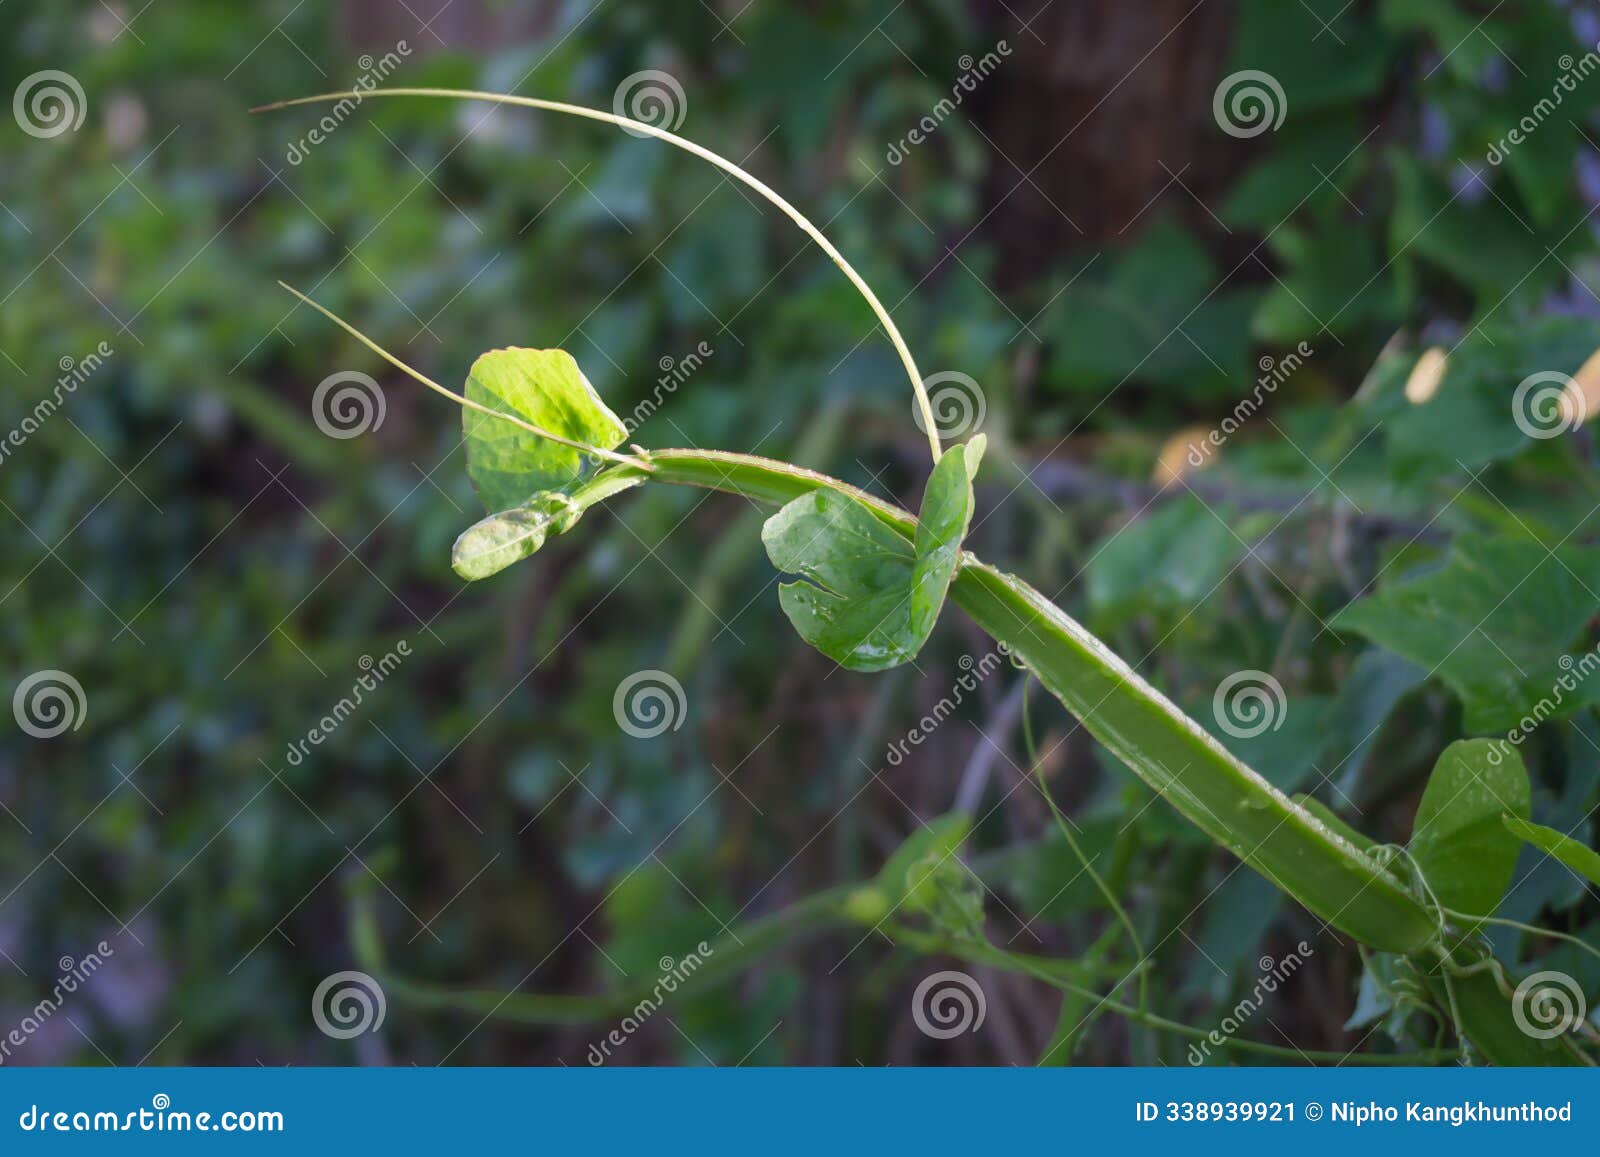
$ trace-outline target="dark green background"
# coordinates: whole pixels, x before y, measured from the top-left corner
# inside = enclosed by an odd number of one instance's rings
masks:
[[[990,937],[1027,952],[1076,956],[1109,919],[1021,774],[1008,668],[898,765],[886,755],[987,642],[952,608],[916,669],[874,679],[838,671],[788,629],[746,504],[682,491],[629,495],[513,571],[469,588],[449,572],[451,540],[482,512],[466,481],[457,415],[275,287],[288,279],[453,388],[478,352],[504,345],[565,346],[620,415],[656,391],[661,359],[714,351],[634,434],[651,448],[690,444],[797,458],[914,507],[927,467],[900,364],[849,284],[784,218],[692,158],[603,127],[520,110],[420,101],[369,102],[296,166],[285,159],[318,112],[247,113],[252,105],[347,85],[403,38],[412,52],[388,83],[510,90],[604,107],[631,73],[663,69],[686,93],[682,133],[743,163],[815,217],[890,305],[928,374],[957,371],[980,384],[990,441],[972,546],[1053,594],[1210,727],[1213,689],[1236,670],[1269,671],[1288,695],[1281,726],[1236,746],[1280,787],[1313,792],[1373,838],[1403,842],[1428,767],[1454,737],[1502,734],[1550,688],[1558,655],[1592,644],[1595,483],[1588,431],[1532,440],[1513,421],[1514,387],[1534,372],[1574,373],[1600,343],[1593,136],[1600,76],[1584,77],[1499,166],[1485,156],[1600,40],[1593,4],[1156,2],[598,3],[10,2],[0,6],[4,96],[42,68],[70,71],[87,94],[82,128],[45,140],[0,121],[0,425],[11,430],[52,390],[59,361],[115,352],[0,469],[0,690],[60,668],[85,688],[80,728],[44,741],[0,721],[0,1030],[47,993],[59,962],[108,940],[112,963],[8,1063],[580,1063],[609,1024],[534,1029],[390,1003],[383,1031],[340,1043],[315,1030],[309,1000],[321,978],[351,966],[349,896],[371,896],[393,964],[438,983],[588,993],[644,977],[726,926],[875,871],[910,832],[950,810],[985,734],[999,742],[971,848],[981,852],[1043,839],[985,899]],[[1051,785],[1145,932],[1158,1011],[1208,1029],[1257,981],[1258,962],[1310,937],[1317,954],[1245,1033],[1270,1044],[1371,1052],[1432,1042],[1431,1028],[1358,1000],[1363,960],[1189,829],[1038,695]],[[940,963],[852,932],[767,955],[722,989],[660,1013],[618,1055],[624,1063],[1032,1063],[1053,1030],[1059,998],[1043,985],[985,973],[986,1026],[947,1043],[915,1030],[910,991]],[[1522,746],[1535,782],[1535,817],[1589,840],[1600,739],[1588,707],[1570,702]],[[1300,341],[1312,352],[1202,471],[1163,493],[1151,479],[1164,445],[1176,461]],[[667,669],[686,690],[683,727],[651,741],[629,738],[611,712],[617,684],[641,668]],[[341,442],[312,423],[312,391],[336,370],[375,375],[387,398],[382,427]],[[1270,72],[1285,92],[1283,124],[1249,140],[1225,135],[1211,114],[1218,81],[1244,68]],[[1502,912],[1578,931],[1595,902],[1568,872],[1527,858]],[[1101,1018],[1079,1048],[1081,1063],[1183,1062],[1186,1041]],[[413,653],[332,737],[295,766],[286,753],[375,660],[404,640]],[[886,155],[1001,40],[1005,59],[901,164]],[[1428,345],[1452,352],[1439,396],[1413,407],[1400,386]],[[1497,939],[1502,958],[1596,978],[1536,936]]]

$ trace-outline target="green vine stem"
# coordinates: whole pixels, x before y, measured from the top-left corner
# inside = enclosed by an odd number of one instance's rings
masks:
[[[349,901],[351,946],[358,965],[376,976],[393,996],[415,1007],[459,1012],[536,1025],[587,1024],[623,1016],[652,994],[655,977],[600,995],[549,994],[454,988],[410,979],[389,966],[383,950],[369,877],[352,886]],[[819,891],[773,914],[740,925],[736,936],[726,935],[716,941],[699,969],[688,976],[674,995],[678,999],[732,978],[754,961],[790,941],[850,923],[844,914],[845,904],[854,888],[853,884]]]
[[[606,123],[667,142],[717,167],[773,204],[821,248],[861,294],[885,330],[909,377],[935,464],[942,454],[936,419],[923,380],[909,347],[886,307],[863,278],[821,230],[783,196],[737,164],[696,143],[655,125],[594,108],[543,99],[479,91],[430,88],[385,88],[363,92],[349,91],[315,95],[260,106],[250,111],[263,112],[301,105],[349,100],[361,101],[378,97],[427,97],[477,101],[534,108]]]
[[[1082,723],[1084,727],[1160,795],[1215,840],[1319,917],[1363,944],[1413,957],[1428,958],[1443,946],[1437,915],[1395,875],[1242,763],[1100,641],[1031,586],[964,551],[951,596],[988,634],[1004,644]],[[910,538],[916,521],[910,513],[818,472],[774,460],[730,452],[674,449],[651,452],[652,481],[711,488],[778,505],[823,486],[857,498],[892,528]],[[1486,1057],[1500,1064],[1580,1063],[1570,1050],[1535,1040],[1515,1028],[1510,1002],[1491,977],[1479,974],[1454,980],[1461,1030]],[[618,466],[596,476],[629,475],[632,467]]]
[[[1460,1029],[1488,1059],[1503,1064],[1581,1063],[1567,1048],[1549,1048],[1516,1029],[1507,997],[1489,974],[1454,976],[1449,994],[1433,957],[1444,948],[1437,915],[1388,870],[1238,760],[1095,637],[1028,584],[965,553],[951,591],[956,602],[990,635],[1004,644],[1092,733],[1154,790],[1218,842],[1311,911],[1366,945],[1429,961],[1429,986],[1442,1001],[1453,997]],[[806,468],[746,454],[690,449],[650,451],[648,472],[633,463],[603,469],[571,496],[582,507],[647,480],[723,491],[777,506],[818,488],[828,488],[860,500],[888,526],[909,537],[916,529],[913,515],[845,483]]]
[[[1232,755],[1088,631],[1021,579],[1004,574],[965,551],[952,588],[952,597],[987,633],[1003,644],[1130,769],[1211,836],[1326,921],[1369,945],[1401,953],[1415,953],[1438,940],[1435,918],[1400,881]],[[729,452],[673,449],[652,452],[653,480],[730,491],[758,501],[781,504],[822,486],[863,501],[884,522],[909,538],[916,525],[911,514],[825,475],[777,461]]]

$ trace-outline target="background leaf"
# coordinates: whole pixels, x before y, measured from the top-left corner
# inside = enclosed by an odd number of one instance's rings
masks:
[[[1446,566],[1416,577],[1389,582],[1376,593],[1345,608],[1332,620],[1335,628],[1349,628],[1436,674],[1462,697],[1468,730],[1479,732],[1509,730],[1540,706],[1539,718],[1561,717],[1600,697],[1600,681],[1581,680],[1567,674],[1574,662],[1565,653],[1600,603],[1600,549],[1566,547],[1549,550],[1535,543],[1470,535],[1457,541]]]
[[[1462,740],[1448,746],[1436,762],[1416,814],[1409,849],[1416,864],[1442,906],[1474,915],[1492,915],[1511,880],[1521,841],[1507,829],[1501,817],[1527,818],[1530,808],[1530,790],[1526,769],[1515,750],[1489,740]]]

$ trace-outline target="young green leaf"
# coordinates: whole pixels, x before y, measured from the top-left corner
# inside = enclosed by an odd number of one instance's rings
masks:
[[[979,434],[963,446],[953,449],[948,456],[957,460],[947,466],[942,461],[935,466],[925,491],[915,538],[916,562],[913,568],[911,595],[911,615],[914,624],[926,623],[925,639],[943,606],[973,512],[974,502],[972,485],[987,445],[987,436]]]
[[[577,523],[583,507],[564,494],[546,491],[536,494],[521,506],[492,515],[471,526],[457,538],[452,551],[452,567],[458,575],[469,580],[486,578],[535,553],[550,535],[564,533]]]
[[[792,500],[764,524],[762,538],[774,567],[810,580],[780,586],[780,604],[802,638],[841,665],[859,671],[882,671],[913,659],[930,634],[947,593],[973,509],[972,479],[983,452],[984,440],[982,436],[944,456],[930,475],[914,542],[889,527],[860,500],[822,488]]]
[[[468,400],[520,418],[555,434],[607,451],[624,442],[628,431],[602,400],[566,351],[514,348],[491,351],[480,356],[471,367],[464,392]],[[468,473],[489,512],[511,510],[538,492],[564,490],[583,477],[586,456],[574,448],[550,441],[486,413],[463,409],[463,428],[468,450]]]
[[[1492,740],[1460,740],[1447,747],[1436,762],[1419,806],[1409,847],[1416,865],[1441,905],[1470,915],[1490,915],[1498,905],[1512,877],[1521,841],[1507,830],[1501,816],[1527,817],[1530,810],[1530,785],[1520,756],[1514,751],[1502,753]]]
[[[514,508],[495,513],[471,526],[458,537],[452,550],[452,567],[460,577],[471,580],[484,579],[535,553],[550,536],[568,532],[591,506],[643,482],[646,475],[630,465],[599,471],[568,491],[541,491]]]
[[[1600,854],[1586,845],[1550,827],[1533,823],[1512,815],[1506,815],[1501,818],[1509,833],[1552,856],[1595,885],[1600,887]]]

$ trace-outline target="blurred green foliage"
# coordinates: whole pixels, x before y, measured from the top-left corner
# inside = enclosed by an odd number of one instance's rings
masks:
[[[391,964],[435,982],[528,992],[600,992],[640,981],[670,957],[821,889],[875,878],[971,782],[983,787],[967,851],[994,869],[898,884],[929,923],[960,931],[980,917],[1018,950],[1078,960],[1112,919],[1020,772],[1004,677],[993,675],[901,765],[883,751],[944,697],[984,640],[948,613],[912,675],[868,682],[810,653],[785,624],[748,510],[735,499],[641,491],[501,577],[469,589],[450,572],[449,544],[477,515],[454,413],[274,286],[291,281],[452,388],[482,351],[512,345],[567,348],[618,415],[652,401],[633,440],[787,455],[912,505],[925,476],[902,373],[854,290],[787,222],[705,166],[645,139],[511,109],[403,100],[370,102],[295,165],[286,158],[318,113],[248,114],[251,105],[346,85],[387,48],[318,5],[163,0],[147,14],[107,4],[0,5],[0,57],[12,86],[42,68],[68,69],[87,93],[87,123],[51,140],[1,127],[0,424],[10,430],[104,341],[113,351],[0,467],[6,692],[37,669],[70,671],[87,694],[82,727],[49,741],[0,732],[0,1026],[34,1006],[62,958],[113,942],[107,976],[17,1055],[19,1061],[552,1063],[577,1057],[608,1025],[537,1030],[393,1005],[381,1035],[340,1043],[317,1032],[307,1006],[319,979],[349,966],[347,891],[374,896]],[[1169,184],[1120,236],[1049,254],[1044,273],[996,293],[1005,258],[984,227],[1016,175],[983,130],[984,94],[896,168],[883,152],[949,91],[960,57],[1020,31],[965,3],[662,5],[616,1],[545,5],[541,25],[484,50],[450,46],[394,14],[413,50],[393,83],[514,90],[608,108],[623,77],[666,69],[688,94],[683,132],[738,160],[807,209],[880,292],[925,363],[980,382],[991,444],[972,542],[1052,593],[1210,727],[1217,687],[1242,669],[1269,673],[1287,695],[1274,727],[1220,737],[1283,788],[1306,791],[1371,838],[1403,841],[1433,760],[1451,740],[1513,728],[1595,638],[1594,459],[1587,427],[1530,437],[1515,391],[1533,374],[1575,375],[1600,343],[1594,212],[1600,173],[1589,138],[1600,77],[1575,75],[1600,36],[1591,4],[1241,0],[1217,75],[1260,69],[1282,84],[1282,126],[1246,141],[1224,134],[1205,108],[1172,110],[1230,170],[1209,204]],[[908,991],[929,965],[865,926],[771,953],[647,1027],[624,1060],[669,1063],[1031,1061],[1054,1034],[1057,996],[1027,983],[989,985],[995,1028],[950,1044],[909,1032]],[[1187,827],[1049,707],[1046,776],[1149,946],[1159,1012],[1200,1022],[1255,979],[1258,956],[1321,930]],[[1393,963],[1320,948],[1273,1023],[1306,1048],[1409,1048],[1416,1025],[1385,994]],[[1534,819],[1591,844],[1600,743],[1587,689],[1525,737]],[[1502,915],[1587,931],[1595,897],[1569,870],[1524,848]],[[312,421],[312,391],[340,370],[372,374],[384,387],[384,422],[358,439],[331,439]],[[641,668],[666,668],[686,689],[684,725],[647,740],[617,727],[614,691]],[[1100,1018],[1075,1043],[1080,1062],[1177,1061],[1183,1041]],[[1163,490],[1151,472],[1254,395],[1260,400],[1206,464]],[[301,762],[287,755],[402,640],[412,654]],[[1499,956],[1595,976],[1536,938],[1495,931]],[[1450,361],[1431,401],[1405,396],[1419,354],[1436,345]],[[1280,384],[1259,384],[1302,341],[1312,352]],[[683,382],[662,383],[702,343],[712,350]],[[1003,752],[976,780],[987,735]],[[1535,114],[1523,144],[1495,147]]]

